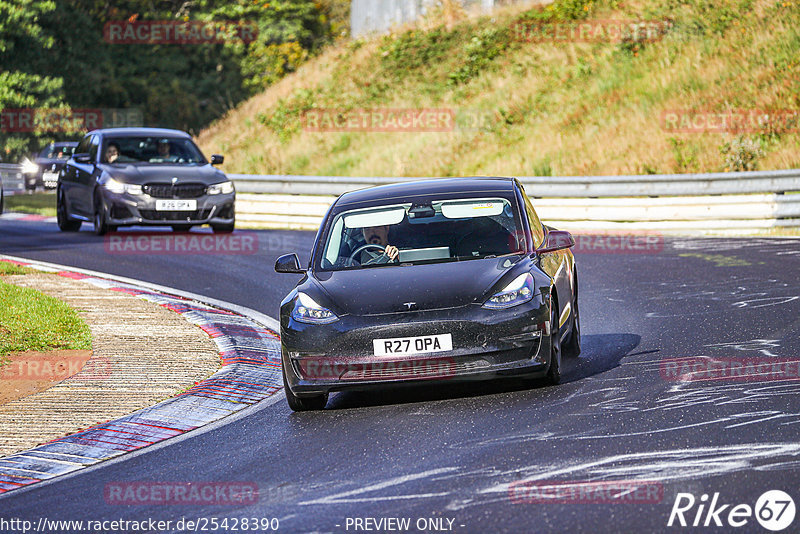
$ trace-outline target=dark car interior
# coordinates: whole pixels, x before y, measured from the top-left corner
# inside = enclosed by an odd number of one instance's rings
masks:
[[[513,231],[509,231],[506,227],[493,217],[476,217],[460,219],[447,219],[440,215],[435,217],[410,219],[406,216],[401,223],[391,226],[388,236],[388,242],[402,251],[412,249],[436,249],[446,246],[450,252],[448,258],[460,258],[464,259],[482,257],[490,255],[504,255],[521,250]],[[345,228],[339,252],[339,258],[336,267],[347,267],[350,256],[360,247],[366,244],[361,228]],[[323,268],[331,268],[327,261],[323,261]]]

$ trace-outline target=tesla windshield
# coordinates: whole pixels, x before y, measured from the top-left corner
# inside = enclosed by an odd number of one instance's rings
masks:
[[[102,161],[106,163],[118,164],[135,163],[168,164],[206,164],[205,159],[200,151],[190,139],[175,137],[138,136],[134,137],[117,137],[105,138]]]
[[[338,270],[390,265],[456,261],[519,253],[525,249],[516,211],[508,200],[503,198],[467,199],[440,200],[419,204],[405,203],[345,211],[335,216],[326,240],[323,253],[318,267],[322,270]]]

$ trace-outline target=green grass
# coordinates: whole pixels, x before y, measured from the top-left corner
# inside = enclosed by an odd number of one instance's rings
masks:
[[[51,217],[56,215],[56,197],[55,193],[35,193],[33,194],[22,194],[5,197],[5,210],[11,212],[16,212],[41,215]]]
[[[0,276],[5,275],[9,275],[30,274],[38,271],[33,269],[15,264],[8,261],[4,261],[0,260]]]
[[[0,360],[10,353],[32,350],[38,351],[61,350],[90,350],[92,341],[90,331],[87,325],[71,307],[59,300],[32,289],[19,287],[0,280],[0,350]]]

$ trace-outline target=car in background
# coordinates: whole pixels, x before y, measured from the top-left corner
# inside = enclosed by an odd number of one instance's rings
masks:
[[[23,171],[23,178],[26,190],[35,190],[38,186],[47,189],[54,189],[57,185],[58,175],[68,159],[72,156],[75,148],[78,144],[77,142],[54,142],[46,146],[30,159],[26,158],[22,161]]]
[[[125,225],[170,226],[176,231],[187,231],[193,226],[209,224],[216,233],[232,233],[235,225],[235,192],[233,184],[223,172],[212,166],[223,163],[223,155],[214,155],[207,161],[188,133],[176,130],[153,128],[114,128],[91,131],[82,139],[60,174],[56,194],[58,227],[63,231],[77,231],[83,222],[93,222],[95,233],[101,235]]]
[[[369,188],[342,194],[330,208],[318,232],[308,269],[301,269],[296,254],[282,255],[275,263],[276,272],[302,274],[301,279],[280,305],[280,330],[283,377],[288,405],[295,411],[323,409],[331,391],[384,388],[391,385],[518,376],[558,383],[561,377],[561,355],[577,356],[580,352],[580,329],[576,263],[570,248],[575,244],[571,234],[542,225],[520,182],[512,178],[460,178],[413,182]]]

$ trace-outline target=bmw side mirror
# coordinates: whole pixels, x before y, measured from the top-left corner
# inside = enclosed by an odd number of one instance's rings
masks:
[[[90,157],[88,153],[81,153],[77,154],[74,154],[73,158],[75,162],[83,164],[87,164],[91,162],[91,161]]]
[[[211,165],[223,164],[224,160],[224,156],[222,155],[217,154],[213,154],[210,161]]]
[[[550,230],[547,234],[546,238],[543,244],[535,251],[539,254],[549,253],[573,247],[575,243],[573,236],[568,231],[556,230]]]
[[[301,274],[305,272],[300,267],[298,258],[295,253],[292,253],[281,256],[276,260],[275,267],[275,272],[280,273]]]

